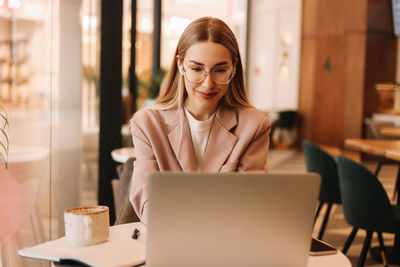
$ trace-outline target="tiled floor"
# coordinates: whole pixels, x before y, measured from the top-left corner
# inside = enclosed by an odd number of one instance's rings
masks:
[[[269,172],[306,172],[303,154],[294,150],[271,150],[268,156]],[[352,228],[345,222],[341,206],[334,206],[324,235],[324,240],[333,245],[341,249]],[[80,194],[81,198],[81,204],[96,204],[97,181],[96,178],[97,166],[91,166],[92,176],[83,175]],[[32,225],[28,219],[20,231],[8,244],[8,251],[14,251],[23,246],[33,245],[35,242],[32,232]],[[397,171],[397,166],[385,165],[382,169],[379,178],[387,191],[391,198],[394,187],[395,178]],[[348,252],[348,257],[355,267],[361,250],[364,234],[361,230]],[[10,257],[12,267],[17,266],[49,266],[49,262],[42,262],[19,257],[13,252]],[[57,225],[53,220],[48,217],[43,219],[43,224],[47,235],[50,235],[49,225]],[[368,255],[365,266],[369,266],[374,267],[383,265],[376,262]],[[389,245],[393,243],[393,235],[384,235],[385,243]],[[318,234],[322,219],[321,218],[316,221],[314,236]],[[369,162],[365,165],[372,171],[375,167],[375,162]],[[82,174],[87,173],[86,165],[82,165]],[[374,246],[378,244],[376,236],[374,236],[372,242]],[[51,232],[52,236],[55,236],[56,230],[53,228]],[[324,209],[320,212],[324,215]]]

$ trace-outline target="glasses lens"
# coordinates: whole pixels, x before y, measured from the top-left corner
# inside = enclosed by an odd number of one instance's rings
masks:
[[[202,69],[200,68],[189,68],[185,70],[186,78],[189,82],[196,83],[201,83],[204,77],[204,73]]]
[[[221,84],[225,84],[229,82],[231,78],[231,70],[227,68],[217,68],[212,71],[212,78],[215,83]]]

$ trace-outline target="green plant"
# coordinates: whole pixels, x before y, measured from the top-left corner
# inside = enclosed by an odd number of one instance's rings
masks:
[[[164,69],[160,69],[158,73],[150,79],[148,94],[149,98],[156,98],[158,95],[166,72]]]
[[[155,99],[158,95],[165,75],[167,71],[163,69],[160,69],[158,73],[154,76],[150,76],[152,75],[148,72],[146,72],[141,76],[143,77],[137,77],[136,84],[139,94],[140,95],[145,98],[150,99]]]
[[[9,142],[7,134],[8,124],[7,114],[5,110],[5,109],[0,106],[0,155],[6,170],[8,167],[8,156],[9,146]]]
[[[82,71],[83,78],[89,85],[92,84],[95,86],[96,91],[96,95],[99,95],[99,78],[98,71],[95,67],[86,65],[84,65]]]

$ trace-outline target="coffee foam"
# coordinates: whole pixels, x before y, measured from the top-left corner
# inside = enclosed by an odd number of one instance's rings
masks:
[[[73,214],[82,215],[94,214],[106,212],[108,209],[108,207],[104,206],[86,206],[82,207],[78,207],[65,210],[65,213],[69,213]]]

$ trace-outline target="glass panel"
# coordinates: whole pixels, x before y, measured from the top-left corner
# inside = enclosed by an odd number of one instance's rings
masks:
[[[0,0],[0,105],[3,113],[7,115],[9,127],[3,127],[5,121],[0,118],[0,128],[6,131],[8,139],[0,133],[0,142],[5,143],[9,140],[8,169],[4,168],[3,160],[0,160],[0,214],[1,266],[36,266],[49,265],[48,262],[19,257],[17,253],[18,249],[58,238],[64,235],[64,226],[63,213],[65,209],[83,205],[97,205],[97,172],[99,97],[98,87],[100,40],[100,0]],[[0,145],[0,153],[5,154],[6,150]]]
[[[18,257],[18,249],[58,238],[64,235],[63,213],[65,209],[78,206],[97,204],[99,112],[100,0],[0,0],[0,98],[1,114],[7,115],[8,128],[4,119],[0,119],[0,129],[5,130],[8,140],[1,131],[0,140],[3,145],[9,141],[9,153],[7,158],[5,147],[0,146],[0,151],[8,162],[8,169],[4,168],[3,159],[0,164],[0,233],[2,266],[41,266],[41,261]],[[242,51],[245,51],[245,0],[205,1],[191,0],[164,0],[163,5],[161,63],[163,69],[168,69],[178,39],[185,26],[192,20],[200,16],[209,15],[221,18],[229,24],[238,37]],[[137,18],[136,60],[135,65],[139,83],[139,107],[146,105],[144,101],[157,95],[149,91],[152,58],[153,6],[152,1],[139,0]],[[124,0],[123,47],[123,97],[129,96],[127,83],[130,60],[131,5],[129,0]],[[129,114],[124,119],[125,123],[129,118]]]
[[[82,184],[80,196],[81,201],[81,205],[97,205],[98,164],[99,128],[99,104],[100,90],[99,86],[100,64],[100,0],[82,0],[82,15],[81,19],[82,23],[82,93],[82,155],[81,163],[82,167]]]
[[[138,109],[149,104],[145,104],[146,99],[151,98],[151,93],[149,90],[149,84],[151,76],[153,49],[153,1],[138,0],[137,3],[137,14],[136,41],[135,45],[136,53],[136,72],[138,84],[138,96],[137,103]],[[128,12],[126,16],[129,21],[130,19],[130,15]]]
[[[0,225],[1,257],[3,266],[39,266],[40,261],[28,259],[17,256],[17,250],[23,247],[40,243],[49,240],[52,235],[52,221],[50,215],[51,192],[50,188],[51,130],[51,118],[50,114],[51,98],[52,56],[52,4],[50,0],[32,1],[7,0],[1,2],[0,9],[0,104],[7,114],[9,126],[6,130],[9,141],[8,169],[4,169],[3,164],[0,164]]]

